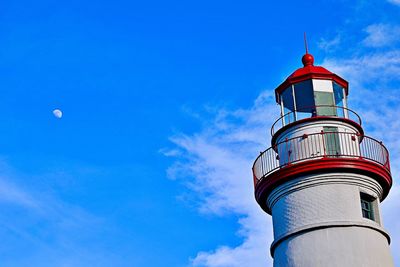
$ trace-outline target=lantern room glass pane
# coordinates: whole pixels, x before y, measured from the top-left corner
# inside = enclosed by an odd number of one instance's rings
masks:
[[[312,79],[314,94],[315,103],[317,111],[317,115],[322,116],[336,116],[336,110],[334,102],[333,87],[332,81],[328,80]]]
[[[296,106],[296,113],[298,121],[300,119],[312,117],[314,115],[316,115],[314,98],[313,91],[312,82],[311,80],[308,80],[301,82],[294,85],[294,89]]]
[[[334,82],[333,85],[333,90],[335,102],[335,105],[339,107],[344,107],[344,90],[341,86]],[[342,117],[346,117],[345,114],[345,110],[342,108],[337,108],[337,110],[338,116]]]
[[[333,93],[329,92],[318,91],[314,91],[315,103],[316,103],[317,115],[322,116],[337,116],[333,97]]]
[[[281,95],[282,102],[284,115],[284,124],[286,125],[290,123],[295,121],[295,116],[294,112],[295,108],[294,107],[294,103],[292,91],[292,87],[287,87],[289,88],[285,89]]]

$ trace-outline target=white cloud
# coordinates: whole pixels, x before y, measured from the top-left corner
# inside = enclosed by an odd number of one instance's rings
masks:
[[[26,192],[16,185],[8,181],[3,178],[0,178],[0,203],[7,204],[15,205],[26,208],[31,209],[38,209],[40,205],[39,204],[31,195]]]
[[[18,184],[10,181],[18,179],[10,179],[9,176],[13,176],[2,170],[0,170],[3,174],[0,178],[0,205],[11,209],[14,208],[22,209],[27,219],[29,213],[31,218],[62,227],[73,227],[86,225],[89,223],[96,223],[98,219],[77,206],[71,205],[65,202],[48,192],[42,191],[39,192],[32,189],[25,188]],[[4,225],[9,225],[8,222],[0,221]]]
[[[241,224],[242,228],[248,229],[251,231],[247,234],[244,241],[240,246],[232,248],[231,247],[223,246],[219,247],[216,251],[208,252],[200,252],[192,261],[192,266],[226,267],[241,267],[246,266],[259,267],[272,266],[268,250],[268,244],[271,240],[271,238],[266,238],[271,235],[272,231],[270,223],[266,223],[264,219],[262,218],[268,215],[262,214],[256,214],[258,215],[246,217]],[[250,230],[250,227],[250,226],[255,228]]]
[[[388,2],[389,2],[396,5],[400,5],[400,0],[388,0]]]
[[[239,224],[240,228],[238,233],[243,237],[243,243],[236,247],[221,246],[214,251],[204,252],[199,252],[197,256],[191,260],[193,266],[221,267],[226,266],[232,267],[241,266],[264,267],[271,263],[267,245],[272,241],[272,227],[269,216],[261,211],[254,198],[251,167],[257,153],[269,146],[269,141],[267,129],[272,124],[274,116],[270,115],[279,112],[274,100],[273,91],[261,95],[255,102],[253,107],[249,109],[240,109],[231,111],[223,109],[217,111],[213,121],[209,122],[207,127],[200,132],[193,135],[177,135],[171,139],[183,152],[185,157],[170,168],[169,172],[186,180],[191,189],[197,192],[201,199],[199,208],[200,212],[221,215],[228,213],[233,213],[240,216]]]
[[[387,82],[400,81],[400,76],[397,74],[400,73],[400,50],[392,50],[390,51],[377,53],[363,54],[362,56],[343,59],[328,58],[323,61],[322,65],[331,71],[340,75],[350,82],[350,86],[358,88],[356,90],[362,89],[365,84],[378,83],[381,85]],[[357,94],[364,98],[365,100],[364,94]]]
[[[331,51],[338,47],[341,41],[341,37],[338,33],[333,39],[329,39],[321,38],[319,42],[318,43],[318,47],[323,50],[326,51]]]
[[[385,46],[390,45],[398,41],[398,37],[400,33],[400,26],[378,23],[380,24],[374,24],[370,25],[363,30],[368,34],[367,37],[363,40],[363,44],[366,46],[371,47],[381,47]]]
[[[109,261],[111,253],[95,252],[98,248],[97,244],[81,244],[82,241],[99,236],[99,230],[104,221],[88,212],[79,206],[66,202],[59,197],[54,190],[43,185],[32,184],[32,179],[24,179],[25,175],[14,170],[0,159],[0,207],[2,211],[0,215],[0,224],[4,245],[1,249],[11,245],[17,250],[23,247],[32,247],[26,251],[20,251],[20,259],[16,259],[12,256],[2,255],[2,262],[7,266],[14,266],[18,263],[25,266],[28,261],[34,266],[38,265],[43,266],[86,266],[90,264],[98,266],[105,266],[106,259],[96,260],[106,254]],[[41,174],[41,176],[47,178],[61,175],[60,174]]]

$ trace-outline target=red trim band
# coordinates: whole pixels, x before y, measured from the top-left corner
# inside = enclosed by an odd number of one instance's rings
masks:
[[[263,210],[269,214],[271,214],[271,212],[267,206],[267,199],[272,190],[283,183],[307,174],[318,173],[323,173],[335,171],[345,171],[353,173],[358,173],[367,175],[376,180],[383,187],[383,193],[382,200],[387,196],[392,185],[392,177],[390,172],[382,166],[371,161],[360,158],[356,159],[352,158],[323,158],[321,159],[297,163],[278,170],[263,178],[259,181],[255,187],[255,198]]]

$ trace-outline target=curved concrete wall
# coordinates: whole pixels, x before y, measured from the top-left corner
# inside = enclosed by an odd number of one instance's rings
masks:
[[[382,234],[372,229],[357,227],[337,227],[331,228],[320,229],[292,237],[282,242],[275,252],[274,259],[274,267],[389,267],[394,266],[391,257],[387,240]]]
[[[362,266],[366,267],[379,266],[393,266],[389,248],[389,236],[382,227],[382,223],[379,212],[379,200],[382,196],[382,187],[373,179],[364,175],[348,173],[330,173],[326,174],[309,175],[297,178],[275,188],[268,197],[267,204],[272,211],[274,234],[274,242],[271,247],[271,252],[274,258],[274,266],[294,266],[298,267],[329,266]],[[363,218],[361,209],[360,192],[366,193],[376,199],[373,203],[374,207],[375,221]]]

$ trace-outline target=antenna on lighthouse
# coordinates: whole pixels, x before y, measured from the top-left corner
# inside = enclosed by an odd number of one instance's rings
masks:
[[[306,53],[307,55],[308,53],[308,48],[307,41],[306,32],[304,32],[304,42]]]
[[[303,65],[306,66],[313,66],[314,62],[314,59],[312,55],[308,53],[308,48],[307,41],[306,32],[304,32],[304,43],[306,52],[304,56],[303,54],[302,61]]]

